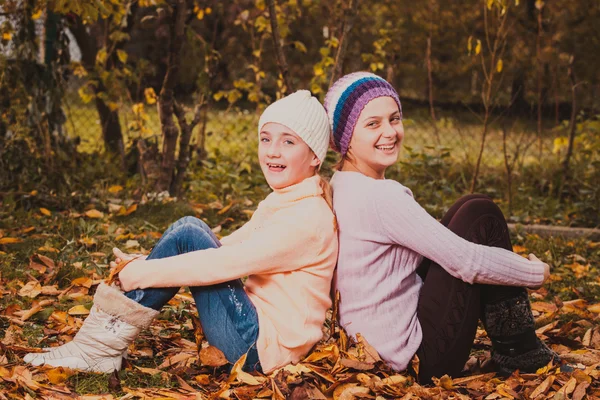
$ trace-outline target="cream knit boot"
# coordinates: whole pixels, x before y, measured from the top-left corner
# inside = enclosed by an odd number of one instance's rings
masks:
[[[35,366],[48,365],[56,367],[60,366],[75,369],[94,372],[110,373],[121,368],[123,357],[127,350],[129,344],[133,342],[141,330],[148,327],[159,312],[150,308],[143,306],[128,298],[119,290],[102,283],[98,288],[94,297],[94,305],[91,310],[83,325],[72,341],[58,347],[45,349],[49,351],[42,353],[29,353],[24,357],[24,361]]]

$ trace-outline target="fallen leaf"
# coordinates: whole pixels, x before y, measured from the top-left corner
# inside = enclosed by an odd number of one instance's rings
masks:
[[[88,310],[84,305],[76,305],[68,310],[68,314],[73,316],[82,315],[88,315],[90,312],[89,308]]]
[[[45,371],[46,374],[50,383],[54,385],[60,384],[65,382],[73,373],[69,370],[62,367],[56,367],[58,368],[53,368]]]
[[[587,393],[587,389],[590,385],[590,383],[588,382],[583,382],[579,383],[574,391],[572,396],[572,400],[581,400],[585,397]]]
[[[46,216],[50,216],[52,215],[51,211],[50,211],[47,209],[42,207],[40,208],[39,209],[41,213],[42,214]]]
[[[104,217],[104,213],[95,209],[92,209],[87,211],[83,214],[89,218],[95,219],[99,219]]]
[[[20,289],[18,293],[20,297],[25,297],[34,298],[38,296],[41,292],[42,290],[41,284],[37,281],[30,281]]]
[[[201,349],[199,353],[199,356],[201,364],[213,367],[219,367],[228,363],[228,361],[222,352],[222,351],[215,347],[210,345]]]
[[[119,185],[113,185],[108,188],[108,192],[112,194],[115,194],[123,190],[123,187]]]
[[[7,237],[4,237],[0,238],[0,245],[8,244],[12,244],[19,243],[23,242],[23,240],[19,238]]]

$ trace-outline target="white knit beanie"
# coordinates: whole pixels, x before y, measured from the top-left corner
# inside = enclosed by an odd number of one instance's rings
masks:
[[[268,123],[278,123],[287,127],[295,132],[311,149],[319,160],[323,163],[328,149],[330,137],[330,126],[326,111],[317,98],[312,96],[309,90],[299,90],[273,103],[266,108],[259,119],[258,130],[259,135],[264,125]]]

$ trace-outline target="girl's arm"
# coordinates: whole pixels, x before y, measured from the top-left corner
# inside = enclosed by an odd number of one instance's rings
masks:
[[[398,182],[388,182],[384,185],[379,185],[383,190],[374,197],[374,207],[378,219],[391,242],[407,247],[432,260],[441,266],[453,276],[469,283],[497,284],[534,287],[543,284],[545,264],[538,260],[530,261],[506,249],[481,245],[470,242],[455,234],[427,213]]]
[[[317,256],[315,243],[321,243],[319,231],[311,224],[286,223],[286,220],[254,231],[246,240],[220,247],[190,252],[167,258],[131,262],[121,272],[119,277],[123,290],[128,291],[139,288],[160,287],[205,286],[224,282],[252,274],[286,272],[296,270],[311,264]]]

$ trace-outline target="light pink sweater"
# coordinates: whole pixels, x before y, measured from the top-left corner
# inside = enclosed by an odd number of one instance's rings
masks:
[[[340,293],[340,323],[352,337],[360,332],[365,338],[394,369],[404,370],[421,343],[422,333],[417,316],[417,306],[422,281],[415,271],[424,256],[439,264],[453,276],[470,283],[500,284],[522,286],[540,285],[543,280],[543,263],[533,262],[504,249],[483,246],[466,241],[453,233],[432,217],[415,201],[410,190],[394,180],[376,180],[359,173],[337,171],[331,180],[334,198],[334,205],[339,227],[339,254],[336,278],[336,286]]]
[[[297,363],[322,336],[322,327],[327,309],[331,306],[330,285],[337,257],[338,243],[333,213],[322,196],[319,176],[314,176],[292,186],[275,191],[259,204],[250,221],[229,236],[221,239],[222,247],[191,252],[172,257],[131,263],[119,275],[124,290],[131,290],[137,288],[195,286],[206,286],[248,276],[245,285],[246,292],[257,310],[259,321],[259,332],[257,347],[262,369],[267,372],[290,363]]]

